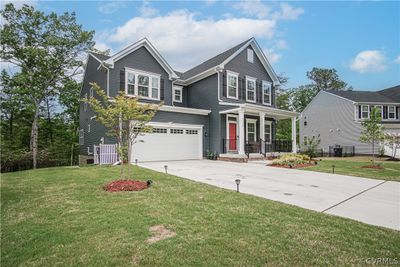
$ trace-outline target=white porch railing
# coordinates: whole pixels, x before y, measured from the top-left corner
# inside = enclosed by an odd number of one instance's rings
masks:
[[[118,158],[117,145],[115,144],[101,144],[97,146],[95,144],[94,147],[94,164],[101,164],[99,165],[108,164],[112,164],[116,163],[119,159]]]

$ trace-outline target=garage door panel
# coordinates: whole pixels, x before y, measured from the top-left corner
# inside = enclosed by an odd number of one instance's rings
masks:
[[[141,162],[150,161],[175,160],[198,159],[202,159],[202,139],[201,130],[195,129],[170,128],[166,133],[151,133],[140,136],[137,137],[137,141],[133,146],[132,155],[132,162],[137,159]]]

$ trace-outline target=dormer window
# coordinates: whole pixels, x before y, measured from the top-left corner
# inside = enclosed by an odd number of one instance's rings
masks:
[[[126,76],[125,74],[126,79],[125,92],[128,95],[135,96],[139,96],[140,98],[154,100],[160,100],[160,74],[154,74],[136,70],[126,68]]]
[[[251,63],[254,63],[254,51],[251,49],[247,49],[247,61]]]
[[[262,90],[263,104],[267,105],[271,105],[271,90],[272,84],[270,82],[266,81],[262,81]]]

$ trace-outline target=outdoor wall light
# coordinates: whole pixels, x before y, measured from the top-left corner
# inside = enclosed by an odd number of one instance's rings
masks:
[[[239,194],[239,187],[241,180],[240,179],[236,179],[235,182],[237,186],[237,191]]]
[[[335,171],[335,165],[332,165],[332,172],[334,175]]]
[[[168,172],[168,165],[166,165],[164,167],[166,175]]]

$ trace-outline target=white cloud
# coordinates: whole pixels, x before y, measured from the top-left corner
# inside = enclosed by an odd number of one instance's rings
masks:
[[[269,62],[274,63],[278,62],[282,55],[276,52],[275,51],[273,48],[264,48],[263,51],[264,51],[267,58],[268,58]]]
[[[101,37],[96,39],[114,44],[120,48],[137,41],[141,38],[146,37],[155,45],[171,65],[179,70],[186,70],[215,55],[253,36],[260,40],[270,40],[274,37],[276,30],[276,21],[268,19],[234,18],[225,18],[217,20],[211,18],[205,19],[200,19],[196,18],[195,14],[184,10],[178,10],[163,16],[159,16],[150,18],[146,17],[134,17],[121,26],[109,32],[103,32]],[[272,53],[275,61],[280,57]]]
[[[205,0],[206,4],[210,6],[215,4],[217,1],[218,0],[206,0],[206,2]]]
[[[280,9],[273,11],[273,6],[265,4],[260,0],[253,1],[251,0],[243,0],[233,5],[233,8],[239,11],[248,16],[253,16],[262,19],[268,18],[276,20],[296,20],[300,15],[304,13],[304,10],[301,8],[296,8],[286,3],[282,3],[279,5]]]
[[[400,64],[400,55],[395,59],[395,63]]]
[[[105,2],[101,3],[98,7],[98,11],[104,14],[111,14],[116,12],[120,9],[126,6],[126,3],[122,1],[115,1],[111,2]]]
[[[151,6],[149,2],[147,1],[143,1],[142,5],[139,9],[141,16],[146,17],[151,17],[157,15],[159,11]]]
[[[377,72],[381,72],[385,70],[386,68],[386,64],[385,66],[386,61],[385,57],[382,51],[376,50],[366,50],[361,52],[356,55],[356,56],[352,61],[350,65],[351,69],[360,73]]]
[[[288,47],[287,42],[284,40],[277,40],[275,44],[276,48],[279,49],[284,50],[282,49],[287,49]]]

